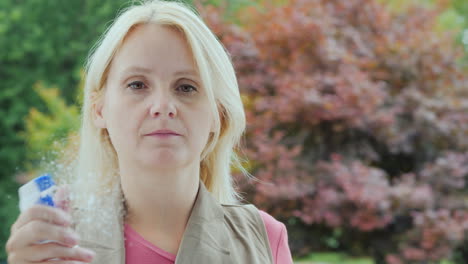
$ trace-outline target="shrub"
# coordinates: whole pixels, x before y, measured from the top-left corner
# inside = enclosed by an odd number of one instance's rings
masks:
[[[450,257],[454,249],[463,239],[462,232],[467,230],[467,195],[468,105],[467,74],[457,63],[464,51],[454,44],[455,32],[442,32],[435,30],[438,12],[429,8],[414,6],[402,13],[392,13],[376,0],[329,1],[319,0],[293,0],[288,3],[245,8],[239,12],[240,24],[235,26],[222,20],[223,8],[205,7],[202,12],[233,58],[247,111],[248,129],[244,144],[251,171],[258,179],[251,188],[239,177],[240,186],[250,200],[283,221],[294,219],[311,228],[322,226],[342,230],[340,247],[355,253],[373,254],[376,263],[432,263]],[[294,253],[305,251],[300,248],[314,248],[318,245],[292,243]],[[312,242],[302,237],[299,241]]]

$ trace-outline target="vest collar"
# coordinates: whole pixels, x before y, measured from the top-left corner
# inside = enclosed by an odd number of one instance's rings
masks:
[[[224,212],[221,205],[206,188],[203,182],[200,180],[197,196],[184,232],[178,252],[175,264],[198,263],[230,263],[230,255],[231,251],[229,238],[226,234],[226,229],[224,221]],[[96,252],[96,259],[91,263],[114,263],[125,264],[125,249],[123,229],[123,221],[122,217],[116,217],[114,223],[108,223],[114,227],[111,241],[104,241],[99,237],[83,240],[81,246],[88,248]],[[87,237],[93,237],[88,231]]]
[[[224,212],[220,204],[205,187],[204,183],[200,181],[197,197],[187,224],[177,255],[175,264],[190,263],[227,263],[230,255],[230,240],[226,234],[224,222]]]

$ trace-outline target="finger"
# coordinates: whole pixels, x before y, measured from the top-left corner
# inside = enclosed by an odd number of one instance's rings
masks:
[[[16,254],[12,254],[8,256],[8,263],[15,264],[23,263],[48,264],[77,264],[90,263],[94,259],[95,253],[87,249],[83,249],[77,252],[61,252],[58,250],[53,250],[52,252],[49,250],[42,249],[39,253],[29,250],[20,252]],[[40,259],[43,258],[43,261],[36,261],[33,259]],[[49,257],[53,254],[57,254],[53,257]],[[25,256],[28,259],[24,259]],[[56,257],[61,256],[63,257]],[[47,253],[43,252],[49,252]]]
[[[66,212],[70,212],[70,198],[69,200],[70,189],[68,185],[61,185],[63,186],[59,186],[56,193],[55,192],[54,200],[57,207],[65,211]]]
[[[78,261],[66,260],[47,260],[43,262],[34,262],[34,264],[79,264],[88,263],[86,262]],[[28,263],[20,262],[22,263],[20,264],[30,264]],[[10,263],[9,261],[8,263]]]
[[[70,215],[62,210],[48,206],[42,205],[35,205],[21,214],[20,215],[17,220],[12,227],[12,233],[28,223],[35,220],[51,223],[64,226],[70,226],[72,221]]]
[[[36,262],[38,261],[30,262],[32,261],[27,261],[23,259],[18,259],[20,258],[14,256],[20,256],[19,255],[23,256],[23,254],[17,254],[15,255],[9,255],[8,258],[7,263],[14,264],[32,264],[30,263],[39,264],[77,264],[90,263],[94,257],[91,258],[91,260],[82,260],[62,259],[55,258],[49,259],[45,259],[47,260]]]
[[[79,236],[72,229],[37,220],[33,220],[16,231],[12,236],[8,242],[7,246],[7,250],[10,252],[21,249],[21,248],[31,246],[41,241],[45,241],[49,240],[56,241],[61,244],[67,246],[72,247],[78,244],[79,240]]]
[[[75,247],[71,248],[69,247],[65,247],[55,243],[48,243],[46,244],[42,244],[29,247],[22,251],[22,255],[26,257],[25,261],[32,262],[43,262],[48,260],[55,264],[58,258],[63,261],[72,261],[91,262],[95,256],[94,252],[88,249],[79,247]]]
[[[41,262],[33,263],[36,264],[82,264],[85,262],[77,261],[71,261],[67,260],[61,261],[52,260],[54,261],[49,261]]]
[[[7,263],[14,264],[25,264],[29,263],[40,264],[77,264],[90,263],[94,259],[95,253],[89,250],[84,252],[76,253],[79,255],[76,257],[72,257],[71,259],[63,258],[47,258],[42,261],[35,261],[32,259],[40,259],[39,258],[30,257],[36,255],[35,251],[27,250],[25,251],[21,251],[12,253],[8,255]],[[92,257],[86,256],[91,253]],[[43,251],[45,249],[40,249]],[[66,253],[62,255],[67,255]]]

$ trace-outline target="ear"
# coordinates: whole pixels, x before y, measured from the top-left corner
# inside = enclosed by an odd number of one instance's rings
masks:
[[[106,123],[106,121],[103,113],[104,103],[102,98],[97,98],[97,94],[93,93],[91,97],[92,105],[92,114],[93,122],[96,127],[104,129],[107,128]]]

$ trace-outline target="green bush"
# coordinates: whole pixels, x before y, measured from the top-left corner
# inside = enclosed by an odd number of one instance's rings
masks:
[[[21,133],[25,128],[24,118],[33,107],[44,113],[48,113],[47,105],[43,103],[38,95],[32,88],[37,81],[41,79],[45,87],[54,86],[59,87],[67,103],[74,102],[83,64],[89,50],[119,9],[126,5],[124,0],[57,0],[53,1],[31,0],[18,1],[14,0],[2,0],[0,5],[0,78],[2,82],[0,94],[0,165],[2,169],[0,173],[1,195],[10,198],[1,200],[0,221],[8,225],[13,222],[17,215],[18,211],[11,208],[17,208],[17,186],[14,182],[15,175],[23,173],[28,157],[26,150],[24,138]],[[0,232],[0,246],[4,247],[5,242],[9,234],[9,227]],[[0,260],[5,258],[4,250],[0,250]]]
[[[35,87],[34,91],[38,93],[48,110],[47,113],[42,113],[36,108],[31,108],[28,115],[25,120],[26,126],[25,131],[21,134],[26,144],[27,163],[25,164],[25,168],[30,174],[42,169],[50,161],[57,159],[59,155],[63,153],[63,149],[67,146],[67,139],[78,131],[79,123],[79,114],[78,105],[72,105],[68,106],[62,97],[60,96],[58,88],[45,88],[42,84],[38,83]]]

